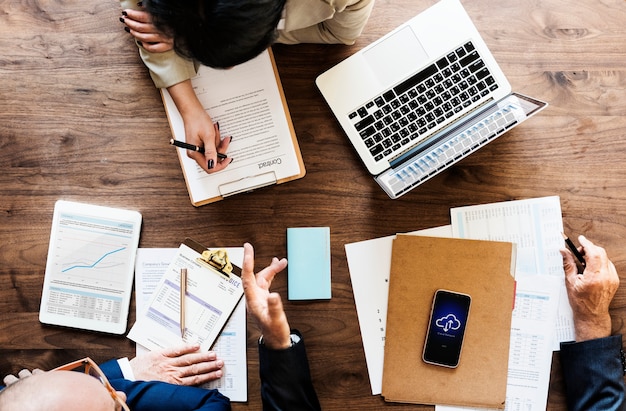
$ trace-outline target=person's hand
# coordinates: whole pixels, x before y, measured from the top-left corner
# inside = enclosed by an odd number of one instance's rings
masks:
[[[221,159],[217,157],[217,152],[225,154],[231,141],[231,137],[221,138],[219,124],[213,122],[209,115],[199,101],[194,91],[190,79],[168,87],[168,90],[183,120],[184,125],[186,142],[204,148],[204,154],[195,151],[187,150],[187,155],[196,161],[201,168],[208,173],[218,172],[222,170],[230,164],[233,160],[232,158]]]
[[[146,51],[154,53],[162,53],[173,49],[173,39],[172,37],[158,31],[152,23],[151,15],[147,12],[143,10],[126,9],[122,13],[120,20],[125,25],[126,29],[141,45]]]
[[[286,268],[287,262],[285,258],[278,260],[275,256],[270,264],[254,276],[254,248],[248,243],[244,243],[244,256],[242,268],[242,279],[248,312],[257,322],[262,332],[264,344],[271,349],[284,349],[291,346],[290,329],[279,293],[269,291],[274,276]]]
[[[613,263],[609,260],[604,248],[597,246],[583,236],[579,236],[580,250],[584,256],[586,265],[584,272],[579,274],[573,254],[567,249],[560,250],[563,257],[563,265],[565,273],[565,282],[569,301],[573,311],[576,340],[581,341],[611,336],[611,318],[609,312],[609,305],[619,285],[619,278]]]
[[[206,352],[199,351],[200,345],[186,345],[142,354],[129,361],[136,380],[153,381],[161,381],[173,384],[192,386],[198,385],[221,378],[223,374],[224,361],[218,359],[215,352],[210,351]]]
[[[17,382],[22,379],[27,378],[33,375],[40,374],[38,373],[43,373],[44,371],[40,369],[34,369],[31,371],[27,369],[23,369],[15,376],[11,374],[4,377],[3,381],[6,387]]]
[[[184,118],[185,138],[188,143],[203,147],[205,151],[204,154],[195,151],[187,150],[188,157],[192,158],[208,173],[214,173],[222,170],[232,162],[232,158],[221,159],[216,156],[218,152],[223,154],[227,152],[231,140],[230,136],[222,140],[218,123],[213,123],[206,111],[203,109],[195,115],[186,115]]]

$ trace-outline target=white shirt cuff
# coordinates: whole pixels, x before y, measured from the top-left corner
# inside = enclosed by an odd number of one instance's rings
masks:
[[[298,343],[301,339],[301,337],[296,334],[292,333],[290,335],[291,343],[291,347]],[[258,343],[259,344],[263,345],[264,343],[263,336],[262,334],[259,338]]]
[[[122,372],[123,377],[127,380],[134,381],[135,381],[135,377],[128,358],[124,357],[117,360],[119,366]]]

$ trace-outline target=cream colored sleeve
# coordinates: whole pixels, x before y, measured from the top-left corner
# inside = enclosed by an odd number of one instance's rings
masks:
[[[198,66],[191,60],[181,57],[173,50],[161,53],[152,53],[147,51],[139,44],[137,44],[141,59],[149,70],[152,80],[157,88],[166,88],[174,85],[191,78],[196,74]],[[137,5],[137,1],[129,0],[120,0],[121,9],[140,9]]]
[[[343,44],[352,45],[360,35],[371,13],[375,0],[288,0],[286,7],[285,24],[284,30],[280,30],[277,42],[285,44],[310,43]]]

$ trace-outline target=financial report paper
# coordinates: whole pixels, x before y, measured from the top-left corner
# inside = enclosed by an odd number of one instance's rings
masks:
[[[224,377],[203,385],[205,388],[218,390],[235,402],[247,402],[247,362],[246,339],[246,315],[245,300],[242,299],[237,306],[213,347],[219,359],[224,360]],[[136,308],[138,315],[147,307],[153,294],[171,262],[176,256],[178,249],[174,248],[138,248],[135,275]],[[243,261],[243,248],[225,248],[234,264],[240,266]],[[136,349],[138,355],[147,351],[149,351],[138,343]]]
[[[126,330],[132,288],[134,264],[141,226],[141,215],[134,211],[60,200],[55,203],[39,318],[44,323],[118,334],[123,334]]]

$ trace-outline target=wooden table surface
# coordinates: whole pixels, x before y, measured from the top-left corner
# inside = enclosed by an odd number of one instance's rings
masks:
[[[344,247],[345,243],[448,224],[450,207],[554,195],[560,195],[565,229],[573,235],[582,233],[606,248],[621,275],[626,274],[626,250],[622,244],[626,235],[626,143],[622,137],[626,124],[626,3],[622,0],[462,1],[515,90],[549,102],[549,108],[399,200],[390,200],[366,172],[313,83],[316,76],[430,5],[434,0],[378,0],[362,37],[352,47],[315,45],[275,46],[274,51],[307,171],[303,179],[241,195],[198,208],[191,206],[176,153],[169,145],[170,132],[160,98],[138,56],[134,44],[119,22],[120,10],[117,1],[0,0],[0,195],[0,373],[6,374],[27,366],[47,369],[88,354],[98,361],[134,353],[134,344],[124,337],[43,326],[37,321],[54,202],[63,199],[139,210],[144,217],[140,247],[175,247],[187,236],[213,246],[238,246],[247,240],[256,247],[258,268],[286,252],[286,228],[294,226],[331,226],[333,299],[319,302],[285,302],[290,323],[305,335],[313,378],[324,410],[431,409],[416,405],[386,405],[381,397],[371,395]],[[260,409],[256,326],[248,324],[249,402],[232,406],[235,410]],[[553,361],[548,410],[565,409],[559,363]],[[626,287],[620,288],[612,304],[614,330],[621,333],[626,319]],[[274,288],[286,299],[286,275],[275,280]],[[133,301],[129,323],[135,320]]]

